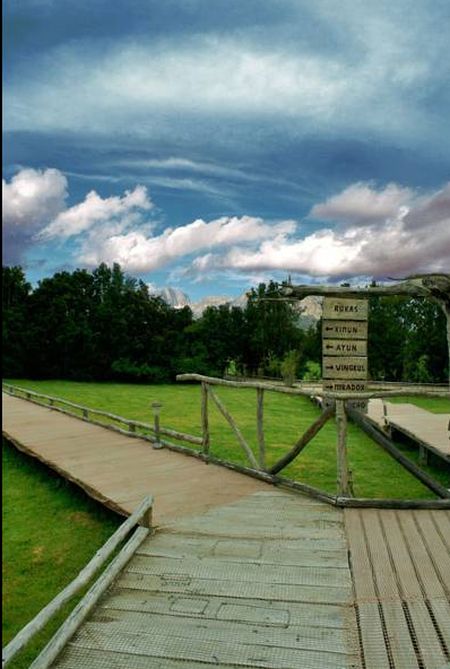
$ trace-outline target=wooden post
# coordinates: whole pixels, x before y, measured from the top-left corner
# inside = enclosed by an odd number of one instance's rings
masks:
[[[428,453],[429,455],[428,449],[427,449],[421,444],[419,444],[419,460],[420,464],[427,465],[428,463]]]
[[[210,445],[209,423],[208,416],[208,387],[206,383],[202,381],[201,388],[202,397],[201,402],[201,412],[202,434],[203,443],[202,444],[204,454],[208,456]]]
[[[257,431],[259,450],[259,465],[264,471],[266,467],[265,448],[264,425],[264,390],[261,388],[257,388]]]
[[[343,496],[350,496],[348,463],[347,456],[347,418],[345,408],[345,402],[342,400],[336,400],[336,420],[338,433],[337,438],[337,462],[338,484],[338,495]]]
[[[82,414],[84,419],[88,420],[88,411],[87,409],[83,409]]]
[[[155,443],[153,444],[153,448],[157,449],[164,448],[161,442],[160,433],[160,411],[162,404],[158,402],[152,402],[152,406],[154,417],[154,423]]]

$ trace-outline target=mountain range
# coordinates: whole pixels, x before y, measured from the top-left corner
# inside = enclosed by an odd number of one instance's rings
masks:
[[[177,288],[167,286],[152,292],[163,298],[168,304],[174,308],[183,308],[185,305],[190,307],[195,317],[199,318],[207,307],[212,306],[219,306],[225,304],[229,304],[230,306],[245,307],[247,296],[245,292],[235,298],[228,296],[207,296],[196,302],[192,302],[189,296],[184,292]],[[294,303],[294,307],[299,314],[299,324],[302,328],[306,329],[317,322],[320,318],[322,314],[322,298],[315,296],[309,296],[298,302]]]

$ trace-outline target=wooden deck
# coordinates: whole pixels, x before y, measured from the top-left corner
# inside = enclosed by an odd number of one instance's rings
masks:
[[[342,513],[319,502],[313,502],[297,495],[270,489],[244,497],[237,502],[171,523],[143,544],[88,622],[81,627],[55,666],[66,669],[116,667],[131,669],[176,668],[205,669],[221,667],[248,667],[322,669],[359,667],[359,648],[352,597],[352,582],[347,560],[347,548]]]
[[[399,404],[386,401],[386,423],[384,415],[382,400],[370,400],[368,408],[368,418],[382,429],[385,425],[389,430],[401,432],[425,450],[432,453],[450,464],[450,413],[438,414],[433,413],[408,403]]]
[[[149,442],[136,438],[131,438],[68,416],[30,402],[3,394],[3,434],[20,449],[37,458],[83,488],[88,494],[119,513],[126,515],[132,512],[146,495],[151,494],[157,501],[154,513],[154,522],[159,525],[171,519],[205,511],[212,507],[225,504],[253,492],[267,489],[267,484],[215,465],[200,462],[195,458],[165,450],[155,450]]]
[[[146,494],[154,495],[157,533],[145,540],[88,620],[84,622],[54,665],[61,668],[204,669],[215,667],[265,667],[269,669],[442,669],[450,668],[450,511],[392,511],[368,509],[340,509],[177,453],[153,449],[148,442],[124,436],[17,398],[5,396],[3,431],[20,448],[46,462],[112,508],[128,514]]]
[[[365,669],[377,669],[384,667],[399,669],[442,669],[450,667],[450,514],[446,511],[404,511],[364,509],[346,509],[345,522],[348,538],[358,620]]]

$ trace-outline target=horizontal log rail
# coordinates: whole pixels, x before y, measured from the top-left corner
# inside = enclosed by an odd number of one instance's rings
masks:
[[[239,442],[251,463],[251,467],[242,467],[221,461],[220,464],[240,470],[274,484],[287,486],[307,493],[337,506],[363,506],[368,504],[368,500],[353,497],[352,473],[349,469],[347,447],[348,417],[359,425],[401,465],[442,499],[438,500],[373,500],[374,507],[387,508],[450,508],[450,491],[443,486],[402,454],[394,444],[389,445],[387,437],[378,438],[378,431],[371,427],[358,412],[346,404],[348,400],[394,397],[420,396],[424,397],[450,397],[448,386],[431,387],[417,384],[412,388],[404,385],[358,393],[335,393],[323,391],[317,383],[312,393],[311,384],[305,387],[283,387],[278,384],[255,381],[234,381],[197,374],[183,374],[176,377],[178,381],[202,383],[202,395],[203,452],[201,456],[207,461],[218,461],[209,454],[210,441],[207,397],[211,396],[219,410],[232,427]],[[329,404],[298,440],[291,450],[270,467],[266,467],[266,446],[263,425],[264,411],[263,407],[264,393],[266,391],[333,400],[330,404],[323,401],[323,406]],[[281,478],[278,474],[297,458],[332,416],[335,416],[337,437],[336,444],[336,453],[337,492],[334,497],[328,493],[289,479]],[[260,454],[257,459],[231,416],[213,390],[212,386],[256,389],[257,397],[256,419],[257,423],[257,444]]]
[[[79,418],[88,422],[108,428],[128,436],[134,436],[146,439],[152,442],[160,441],[161,444],[166,445],[169,443],[157,438],[156,436],[152,436],[155,432],[155,426],[151,424],[136,420],[130,419],[102,410],[78,404],[68,400],[52,396],[9,384],[2,383],[2,390],[12,396],[23,397],[28,400],[74,417]],[[193,435],[172,429],[159,426],[159,434],[170,437],[174,439],[201,446],[203,442],[201,437],[197,437]],[[90,416],[99,416],[123,425],[127,426],[128,430],[124,430],[114,425],[92,419]],[[145,430],[151,433],[150,436],[137,432],[137,429]],[[69,410],[63,408],[68,406]],[[81,416],[77,412],[81,412]]]
[[[422,386],[405,387],[405,384],[401,387],[390,390],[377,390],[362,392],[334,392],[324,391],[320,389],[319,383],[313,393],[321,397],[342,400],[371,399],[389,397],[401,397],[414,396],[429,397],[433,398],[438,397],[446,397],[450,399],[450,390],[448,386],[444,387],[440,385],[436,387]],[[219,378],[206,376],[192,373],[193,374],[181,374],[176,377],[176,381],[191,381],[204,382],[212,385],[216,385],[239,388],[248,388],[261,389],[286,394],[311,397],[311,384],[304,388],[295,386],[293,387],[254,381],[232,381]]]
[[[348,468],[347,443],[347,417],[357,424],[368,433],[366,426],[361,424],[361,415],[349,406],[346,400],[409,396],[450,397],[449,389],[440,387],[433,388],[417,386],[413,388],[399,387],[395,389],[361,393],[331,393],[309,388],[294,388],[253,381],[236,382],[197,374],[183,374],[176,377],[178,381],[200,382],[201,386],[201,415],[202,437],[196,436],[159,426],[159,414],[154,426],[143,422],[130,420],[105,411],[90,408],[71,402],[7,384],[2,385],[5,391],[13,395],[23,395],[30,401],[42,404],[42,400],[49,402],[45,406],[79,418],[73,411],[58,407],[57,402],[83,413],[82,419],[128,436],[138,437],[172,450],[246,474],[267,482],[300,491],[337,506],[370,506],[370,500],[353,498],[352,473]],[[291,450],[270,467],[266,467],[266,447],[264,431],[264,394],[265,390],[311,398],[312,396],[333,400],[330,408],[326,408],[294,445]],[[334,414],[336,422],[336,495],[278,475],[285,467],[301,454],[307,445]],[[383,444],[378,437],[378,431],[374,428],[369,435],[405,468],[442,499],[427,500],[404,500],[372,499],[373,506],[381,508],[450,508],[450,492],[402,454],[394,444],[386,444],[387,437],[383,436]],[[240,431],[233,418],[217,394],[213,391],[212,386],[220,386],[236,388],[251,388],[256,390],[257,455]],[[208,403],[209,397],[230,425],[249,462],[249,467],[219,458],[211,453],[211,442]],[[127,429],[92,419],[91,414],[122,423]],[[166,436],[200,446],[200,449],[174,443],[161,437]],[[136,431],[145,430],[151,434]]]
[[[130,545],[134,546],[138,536],[140,542],[150,533],[153,498],[150,496],[145,498],[131,515],[114,533],[96,553],[89,562],[71,582],[28,623],[4,648],[2,652],[2,667],[6,667],[13,659],[68,601],[88,583],[130,533],[135,528],[140,524],[144,526],[138,529],[122,550],[122,554],[131,557]],[[37,663],[39,667],[50,666],[47,664]],[[123,560],[119,560],[122,567]],[[109,573],[111,573],[110,564]]]

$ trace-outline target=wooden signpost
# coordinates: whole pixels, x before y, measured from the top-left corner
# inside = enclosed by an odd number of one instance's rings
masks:
[[[358,393],[366,391],[368,374],[367,357],[368,311],[368,299],[332,297],[324,297],[323,308],[322,343],[323,362],[322,366],[323,380],[323,390],[333,392],[353,392]],[[349,401],[349,405],[362,411],[367,411],[367,401],[363,400]]]

